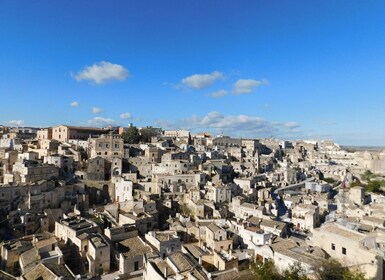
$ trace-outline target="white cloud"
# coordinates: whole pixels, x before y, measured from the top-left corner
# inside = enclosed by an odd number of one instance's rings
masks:
[[[225,78],[224,77],[222,73],[217,71],[215,71],[210,74],[196,74],[183,78],[181,82],[191,88],[197,89],[201,89],[206,88],[214,84],[216,80],[221,79]]]
[[[223,133],[227,135],[242,137],[269,137],[273,135],[281,135],[286,136],[290,133],[297,133],[296,129],[300,126],[294,122],[285,122],[281,123],[277,122],[272,122],[256,116],[240,115],[224,115],[218,112],[214,111],[202,116],[193,115],[189,118],[179,120],[173,123],[162,121],[158,121],[157,124],[162,126],[162,128],[171,129],[188,129],[192,131],[211,131],[215,133]]]
[[[70,106],[73,107],[78,107],[79,105],[80,104],[76,101],[74,101],[70,103]]]
[[[299,124],[296,122],[286,122],[282,124],[285,128],[291,129],[295,129],[299,127]]]
[[[239,94],[252,93],[254,89],[269,82],[262,80],[262,81],[251,79],[240,79],[234,84],[233,88],[233,92],[236,94]]]
[[[229,94],[228,93],[226,90],[219,90],[217,91],[216,91],[210,94],[211,97],[216,98],[220,98]]]
[[[102,84],[107,82],[116,80],[121,81],[125,80],[130,74],[128,70],[124,67],[122,65],[110,63],[111,62],[102,61],[89,66],[84,67],[82,71],[78,72],[74,77],[77,81],[84,81],[82,80],[88,81],[92,83],[98,84]]]
[[[116,125],[116,123],[113,119],[100,117],[95,117],[92,119],[88,120],[88,125],[98,127],[100,127],[112,125]]]
[[[96,107],[93,107],[92,109],[92,113],[97,114],[98,114],[104,111],[104,109]]]
[[[121,119],[131,119],[132,117],[131,113],[127,112],[126,113],[122,113],[120,116]]]
[[[17,126],[15,127],[25,126],[25,124],[24,120],[11,120],[7,122],[9,123],[8,124],[11,126]]]

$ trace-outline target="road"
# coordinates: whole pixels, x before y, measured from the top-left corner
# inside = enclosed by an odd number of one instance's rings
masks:
[[[305,180],[295,184],[293,184],[279,188],[274,191],[274,194],[279,194],[279,192],[287,190],[294,188],[300,187],[300,186],[305,184],[307,182],[311,182],[315,180],[315,178],[313,177],[311,178],[309,178]]]

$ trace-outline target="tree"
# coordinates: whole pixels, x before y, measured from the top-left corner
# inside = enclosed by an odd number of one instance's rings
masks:
[[[330,177],[324,177],[324,179],[323,180],[328,183],[330,184],[334,184],[336,182],[335,179],[334,179]]]
[[[361,176],[362,179],[366,181],[369,181],[374,175],[370,170],[366,170]]]
[[[376,193],[381,192],[381,183],[379,181],[375,180],[373,181],[369,181],[366,187],[366,189],[367,191]]]
[[[123,132],[122,136],[124,140],[125,143],[132,144],[138,144],[140,140],[140,136],[139,131],[136,127],[132,126],[131,126],[124,132]]]
[[[358,271],[353,272],[348,269],[347,267],[343,267],[337,260],[333,259],[327,259],[322,262],[315,270],[316,274],[316,279],[321,280],[365,280],[364,274],[362,272]]]
[[[140,131],[141,138],[141,142],[147,143],[151,142],[151,138],[158,135],[157,134],[156,131],[150,127],[145,127],[147,128],[142,128]]]
[[[327,260],[325,260],[321,263],[319,267],[316,268],[316,275],[318,280],[336,280],[343,279],[344,273],[344,269],[340,263],[337,260],[331,259]]]
[[[383,180],[372,180],[374,181],[369,181],[367,185],[365,187],[367,191],[377,193],[382,193],[384,192],[383,189],[385,186],[385,181]]]
[[[354,187],[358,186],[361,187],[362,185],[362,183],[358,180],[355,181],[350,184],[350,187]]]
[[[253,274],[254,275],[256,280],[284,280],[284,277],[281,275],[279,273],[275,266],[273,261],[266,260],[263,264],[257,263],[253,263],[251,267]]]
[[[190,209],[187,205],[186,203],[181,203],[183,204],[179,204],[179,213],[180,211],[183,215],[187,216],[191,216],[191,214],[192,214]]]
[[[284,279],[289,280],[308,280],[311,279],[307,277],[306,272],[298,261],[292,265],[286,270],[283,272]]]
[[[287,269],[280,274],[275,266],[273,261],[266,260],[263,264],[255,263],[251,263],[251,270],[253,274],[254,278],[252,279],[261,280],[309,280],[314,278],[309,278],[305,271],[299,262],[293,264]],[[347,268],[342,266],[337,260],[333,259],[328,259],[321,262],[318,267],[314,268],[315,276],[317,280],[365,280],[364,274],[359,271],[351,271]]]

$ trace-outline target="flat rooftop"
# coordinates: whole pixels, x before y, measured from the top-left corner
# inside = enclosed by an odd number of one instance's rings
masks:
[[[63,220],[60,223],[67,226],[72,229],[76,231],[79,231],[83,229],[95,227],[96,225],[93,223],[84,219],[85,218],[81,218],[73,217],[75,218],[71,218]]]
[[[101,248],[109,245],[106,242],[101,236],[97,235],[93,235],[90,239],[90,240],[95,247],[96,248]]]
[[[335,223],[325,223],[320,229],[320,231],[331,233],[339,236],[358,241],[362,240],[366,235],[349,229],[345,228],[342,226]]]

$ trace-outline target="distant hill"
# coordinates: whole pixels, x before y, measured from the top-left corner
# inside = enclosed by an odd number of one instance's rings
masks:
[[[341,148],[347,151],[355,152],[358,151],[379,151],[379,152],[384,150],[385,148],[385,146],[341,146]]]

